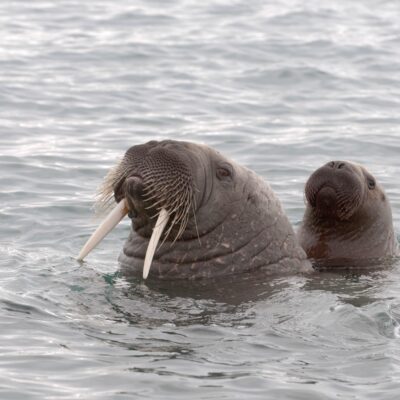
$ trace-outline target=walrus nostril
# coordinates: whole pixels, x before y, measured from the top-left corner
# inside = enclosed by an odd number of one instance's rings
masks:
[[[346,164],[345,162],[339,161],[332,161],[325,165],[328,167],[334,169],[341,169],[345,168]]]

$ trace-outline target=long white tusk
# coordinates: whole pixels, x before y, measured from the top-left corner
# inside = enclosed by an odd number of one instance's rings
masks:
[[[77,260],[80,261],[84,259],[88,255],[91,250],[96,247],[101,240],[117,225],[128,212],[128,208],[125,199],[122,199],[117,205],[107,216],[103,222],[102,222],[83,247],[78,256]]]
[[[169,215],[166,209],[162,208],[160,212],[152,233],[149,244],[147,248],[144,262],[143,273],[143,279],[146,279],[149,273],[154,254],[156,250],[159,241],[162,233],[169,219]]]

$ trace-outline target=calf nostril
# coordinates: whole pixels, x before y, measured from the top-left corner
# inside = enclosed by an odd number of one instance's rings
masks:
[[[347,165],[343,162],[339,161],[332,161],[328,163],[327,166],[334,169],[341,169],[345,167]]]

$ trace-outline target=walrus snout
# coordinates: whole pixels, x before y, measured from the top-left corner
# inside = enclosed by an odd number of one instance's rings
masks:
[[[189,203],[193,192],[193,173],[192,168],[193,160],[188,156],[188,152],[183,150],[183,146],[177,142],[165,140],[167,141],[152,141],[145,144],[133,146],[126,152],[122,160],[106,183],[109,182],[116,202],[126,199],[131,209],[138,209],[152,218],[163,206],[172,213],[177,213],[184,205]],[[105,192],[109,190],[106,185]]]
[[[351,163],[343,161],[331,161],[318,169],[312,174],[306,184],[305,191],[306,198],[311,207],[316,211],[317,215],[325,217],[330,216],[336,217],[339,219],[348,219],[357,209],[363,195],[363,186],[357,173]]]
[[[193,167],[198,157],[197,152],[191,151],[191,145],[179,142],[167,140],[165,141],[153,141],[140,145],[130,147],[121,161],[106,179],[103,192],[107,193],[111,189],[116,202],[126,201],[129,211],[129,216],[132,220],[134,230],[146,238],[151,236],[157,219],[162,209],[168,212],[169,222],[164,237],[173,240],[182,236],[197,204],[201,203],[198,188],[194,186],[194,179],[200,173]]]

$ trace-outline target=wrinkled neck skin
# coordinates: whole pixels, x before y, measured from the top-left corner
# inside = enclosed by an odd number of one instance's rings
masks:
[[[380,262],[384,258],[398,255],[398,243],[394,232],[390,205],[383,194],[383,190],[365,196],[358,210],[348,220],[324,219],[318,216],[312,207],[308,205],[304,216],[303,223],[297,234],[300,244],[306,252],[308,257],[314,260],[320,266],[360,266]]]
[[[202,159],[204,155],[197,153],[194,170],[196,186],[196,212],[191,217],[184,233],[180,239],[173,243],[173,237],[168,239],[156,250],[149,276],[165,279],[192,279],[213,277],[255,270],[265,270],[267,274],[307,271],[311,269],[304,252],[297,244],[294,232],[279,202],[268,185],[253,172],[236,164],[234,172],[235,178],[232,182],[220,182],[215,177],[215,171]],[[140,235],[132,228],[119,259],[123,272],[129,274],[141,274],[149,238]]]

